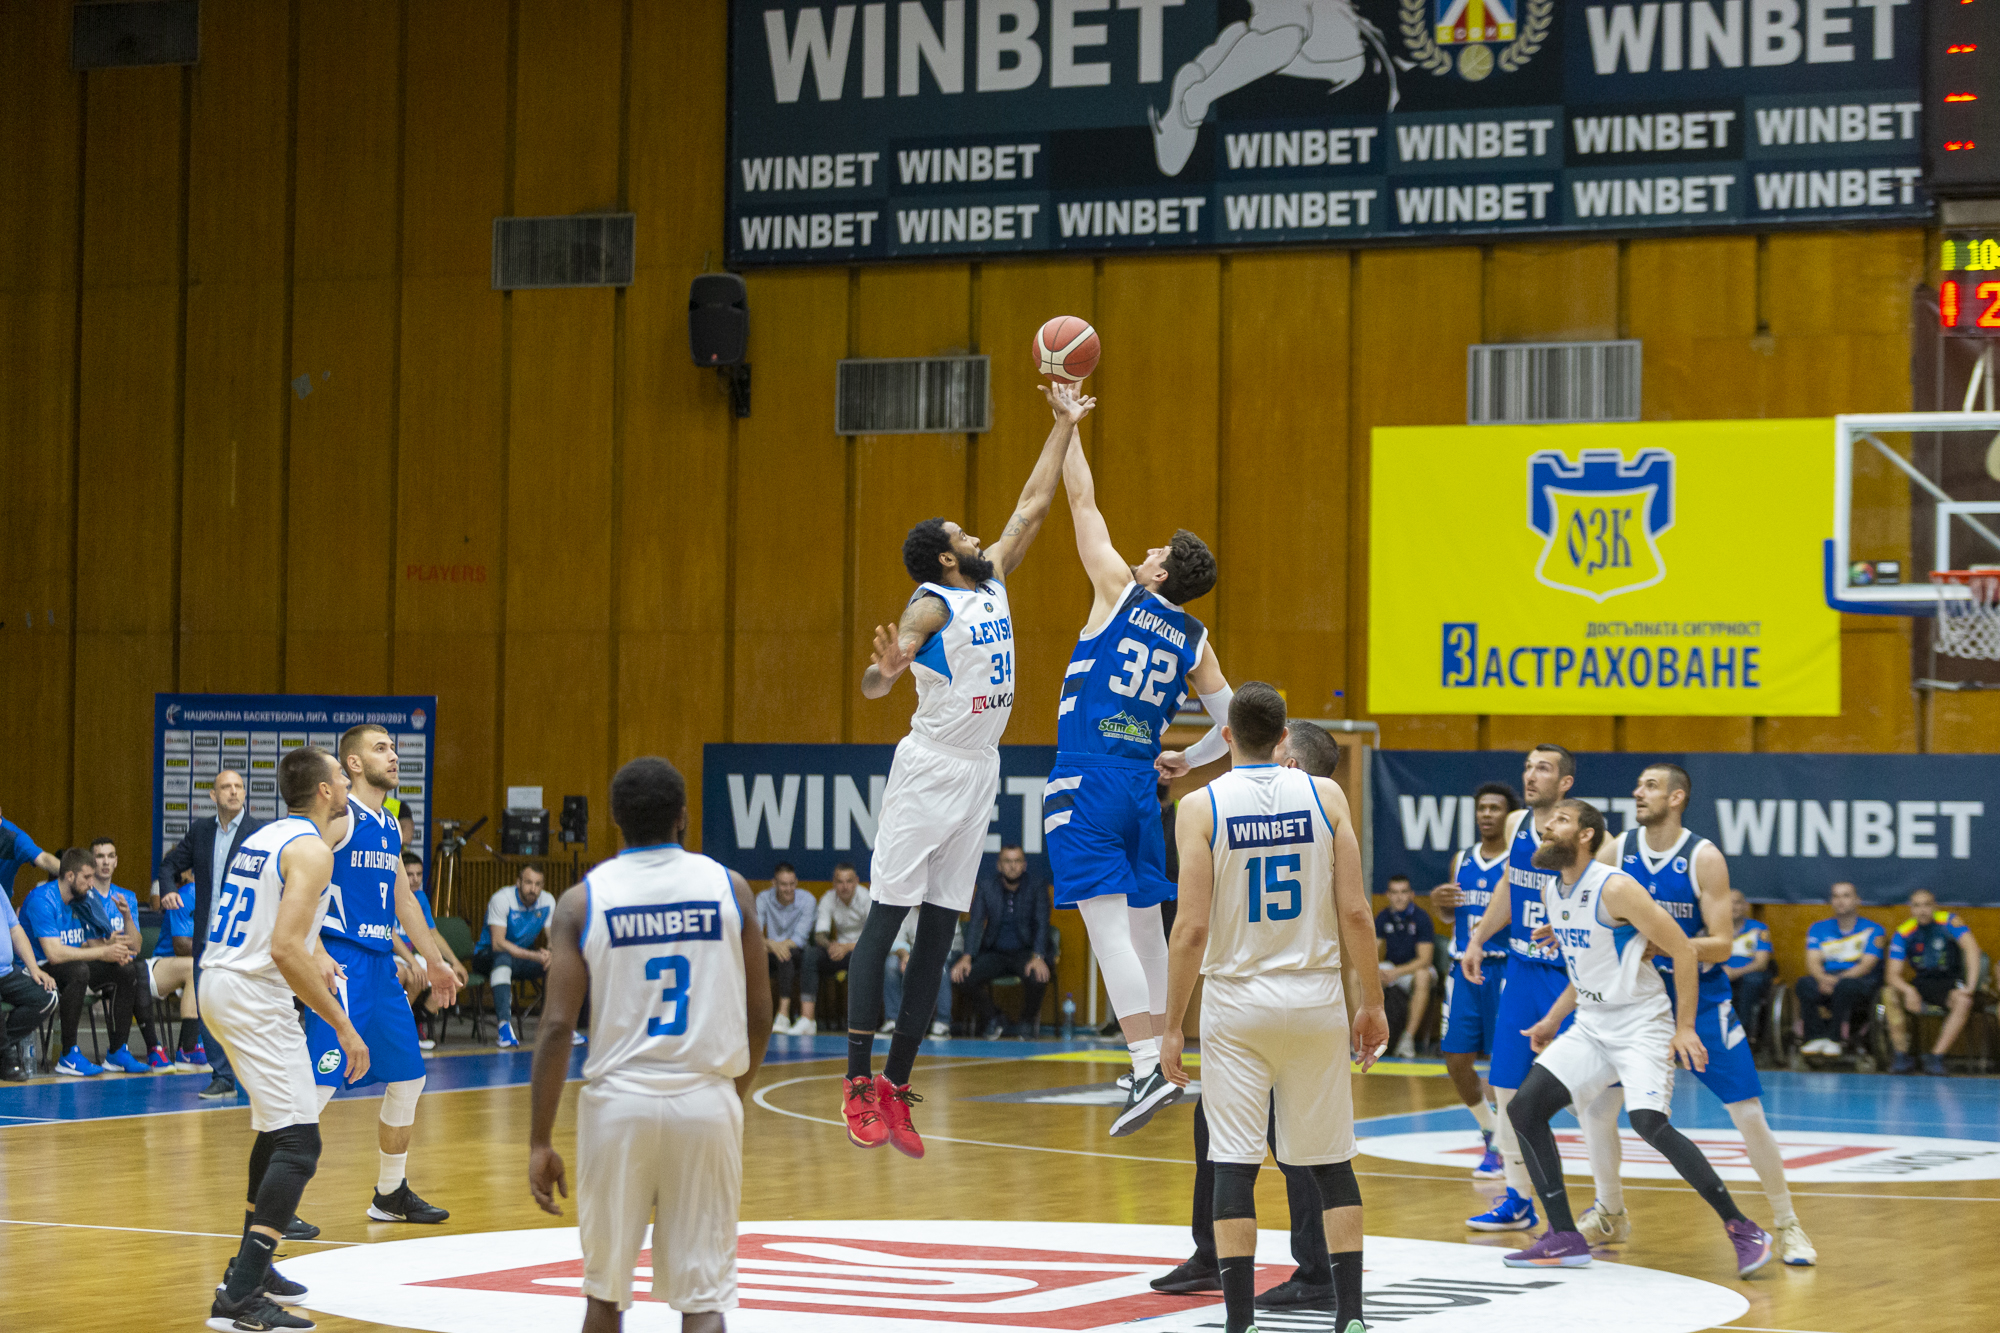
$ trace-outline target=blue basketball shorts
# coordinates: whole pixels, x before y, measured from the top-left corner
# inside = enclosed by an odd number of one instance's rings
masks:
[[[305,1030],[316,1083],[337,1088],[406,1081],[422,1077],[426,1074],[414,1018],[398,975],[394,953],[370,951],[343,939],[322,936],[321,946],[347,973],[336,982],[335,996],[369,1049],[370,1065],[362,1080],[352,1086],[346,1080],[345,1056],[331,1026],[310,1010],[305,1017]]]
[[[1122,893],[1134,908],[1153,906],[1176,897],[1177,887],[1165,870],[1165,846],[1156,772],[1149,762],[1110,757],[1059,753],[1044,790],[1044,832],[1055,882],[1055,905],[1066,908],[1088,898]]]
[[[1465,978],[1459,962],[1454,962],[1447,976],[1445,1030],[1440,1048],[1446,1053],[1492,1055],[1501,997],[1507,973],[1506,955],[1486,955],[1482,961],[1482,983],[1476,986]]]
[[[1734,1009],[1733,1000],[1726,996],[1713,1001],[1704,998],[1698,1005],[1694,1026],[1696,1034],[1707,1050],[1707,1065],[1694,1076],[1726,1105],[1762,1096],[1761,1080],[1756,1068],[1749,1036]],[[1663,976],[1671,1000],[1675,995],[1671,974]]]
[[[1509,962],[1497,1012],[1488,1077],[1490,1087],[1517,1090],[1536,1057],[1523,1031],[1545,1017],[1570,982],[1565,969],[1517,958]],[[1573,1012],[1560,1029],[1567,1030],[1574,1017]]]

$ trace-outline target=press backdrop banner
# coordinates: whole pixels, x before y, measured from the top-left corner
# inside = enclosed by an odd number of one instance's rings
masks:
[[[277,795],[276,766],[283,753],[309,744],[334,753],[342,731],[365,722],[383,726],[395,741],[399,770],[398,796],[413,816],[418,851],[423,849],[431,800],[437,703],[434,696],[345,696],[172,694],[156,694],[153,854],[156,859],[180,840],[191,820],[215,814],[209,791],[219,770],[234,769],[246,779],[248,814],[266,821],[283,815]]]
[[[1377,428],[1372,436],[1369,709],[1377,713],[1744,715],[1833,715],[1841,710],[1839,618],[1823,601],[1822,545],[1832,523],[1831,423],[1815,419],[1568,425]]]
[[[1836,221],[1863,225],[1930,216],[1922,185],[1921,5],[1900,0],[1200,0],[905,0],[896,4],[731,0],[727,253],[731,265],[810,263],[955,254],[1198,247],[1487,234],[1709,229]]]
[[[1898,904],[1917,888],[1930,888],[1944,904],[2000,906],[2000,884],[1990,870],[2000,856],[2000,764],[1993,755],[1645,754],[1579,753],[1573,794],[1603,809],[1613,834],[1631,826],[1633,788],[1645,763],[1665,760],[1683,765],[1694,787],[1686,826],[1715,843],[1728,859],[1732,885],[1755,901],[1824,902],[1832,882],[1851,880],[1866,903]],[[1500,751],[1383,751],[1373,754],[1373,867],[1377,892],[1393,874],[1408,875],[1420,893],[1446,878],[1452,853],[1476,840],[1471,793],[1483,782],[1501,781],[1519,790],[1524,753]]]
[[[827,881],[838,861],[852,861],[864,883],[871,879],[871,857],[895,745],[708,744],[704,746],[702,850],[749,879],[768,879],[779,861],[791,862],[802,880]],[[1033,874],[1048,877],[1041,813],[1042,789],[1055,758],[1054,746],[1000,746],[1002,780],[986,842],[982,872],[990,868],[1003,842],[1020,842]]]

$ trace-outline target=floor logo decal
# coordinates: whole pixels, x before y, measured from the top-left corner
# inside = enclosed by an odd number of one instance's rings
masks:
[[[1776,1135],[1791,1183],[1847,1183],[1984,1180],[2000,1178],[2000,1142],[1890,1135],[1780,1130]],[[1468,1117],[1468,1130],[1402,1134],[1362,1138],[1360,1147],[1366,1155],[1411,1163],[1472,1167],[1478,1164],[1484,1148]],[[1734,1129],[1684,1129],[1684,1135],[1698,1145],[1726,1182],[1756,1182],[1741,1136]],[[1628,1129],[1620,1129],[1623,1158],[1621,1177],[1637,1179],[1678,1179],[1677,1174],[1661,1154]],[[1587,1176],[1590,1172],[1580,1129],[1570,1126],[1555,1133],[1567,1175]]]

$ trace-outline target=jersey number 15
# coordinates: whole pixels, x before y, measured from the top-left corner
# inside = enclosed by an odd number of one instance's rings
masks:
[[[1284,875],[1285,870],[1295,874],[1301,870],[1301,856],[1293,855],[1252,858],[1247,862],[1247,883],[1248,921],[1254,924],[1265,918],[1274,921],[1290,920],[1299,916],[1302,909],[1301,887],[1297,879]],[[1289,900],[1281,902],[1273,896],[1267,906],[1264,900],[1266,894],[1275,895],[1285,893]]]

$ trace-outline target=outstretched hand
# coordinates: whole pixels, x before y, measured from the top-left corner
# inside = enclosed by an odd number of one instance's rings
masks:
[[[1161,778],[1168,780],[1178,779],[1190,771],[1190,765],[1182,751],[1163,751],[1155,758],[1154,765]]]
[[[1075,385],[1062,381],[1041,382],[1038,387],[1050,406],[1056,420],[1073,426],[1086,417],[1097,404],[1095,396],[1082,396]]]
[[[900,638],[898,630],[890,626],[877,626],[874,637],[874,647],[871,657],[872,662],[884,683],[895,680],[913,662],[917,649],[913,644],[906,649]]]

